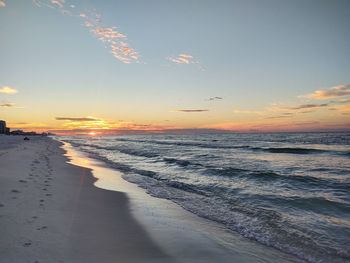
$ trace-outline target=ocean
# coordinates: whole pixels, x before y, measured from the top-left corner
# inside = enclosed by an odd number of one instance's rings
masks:
[[[156,197],[170,199],[184,208],[200,216],[219,223],[245,237],[294,255],[309,262],[350,262],[350,133],[266,133],[254,134],[233,133],[229,134],[163,135],[96,136],[82,137],[60,137],[65,141],[94,158],[100,159],[113,168],[122,171],[124,179],[133,182],[146,189],[148,193]]]

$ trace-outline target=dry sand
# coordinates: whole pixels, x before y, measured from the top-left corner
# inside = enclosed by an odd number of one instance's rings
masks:
[[[29,141],[25,141],[20,137],[6,137],[6,143],[4,138],[0,138],[0,232],[0,263],[45,262],[144,262],[168,262],[169,257],[158,248],[132,216],[128,208],[128,199],[124,193],[103,190],[93,186],[94,179],[90,170],[68,164],[57,141],[47,138],[33,138]]]

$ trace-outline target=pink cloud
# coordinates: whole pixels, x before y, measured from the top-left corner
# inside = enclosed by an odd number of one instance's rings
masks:
[[[130,64],[130,63],[139,61],[139,56],[138,52],[127,43],[127,36],[124,34],[118,31],[116,27],[106,27],[101,25],[101,15],[94,13],[80,13],[79,17],[85,20],[83,25],[91,30],[89,31],[98,39],[106,44],[114,58],[126,64]]]
[[[179,64],[189,64],[196,63],[193,60],[193,56],[192,56],[188,54],[180,54],[177,56],[173,57],[169,57],[166,59],[174,63]]]
[[[350,95],[350,84],[345,84],[343,85],[335,86],[328,89],[320,90],[318,90],[310,94],[306,96],[313,99],[320,99],[320,100],[338,97]]]
[[[176,56],[172,56],[165,58],[169,61],[178,65],[184,64],[186,65],[193,64],[197,65],[197,66],[200,70],[204,71],[204,69],[201,64],[197,61],[195,60],[193,56],[189,54],[182,53]]]
[[[44,6],[54,9],[58,9],[62,14],[77,17],[83,20],[83,26],[89,29],[93,36],[104,43],[114,58],[126,64],[129,64],[133,62],[139,62],[139,56],[138,52],[127,43],[127,36],[119,31],[113,26],[106,26],[102,24],[101,14],[99,14],[94,11],[84,10],[84,13],[80,10],[75,10],[77,9],[75,5],[67,5],[71,7],[69,11],[65,9],[66,0],[33,0],[34,4],[39,7]]]

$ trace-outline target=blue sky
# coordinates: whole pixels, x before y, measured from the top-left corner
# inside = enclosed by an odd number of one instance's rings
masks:
[[[48,0],[26,1],[1,1],[6,6],[0,7],[0,34],[2,38],[0,45],[0,86],[9,86],[19,91],[16,95],[0,94],[0,102],[19,105],[16,109],[0,108],[0,115],[13,119],[13,123],[23,122],[30,113],[32,123],[41,123],[44,127],[59,126],[63,123],[55,120],[56,116],[95,116],[100,119],[112,121],[122,120],[128,123],[143,123],[162,126],[165,119],[175,127],[214,127],[226,123],[260,123],[254,116],[238,115],[238,111],[264,111],[273,104],[286,104],[290,107],[311,101],[300,100],[299,96],[349,83],[350,69],[350,1],[271,1],[152,1],[78,1]],[[110,28],[126,36],[122,41],[136,52],[138,57],[126,64],[112,56],[110,46],[102,41],[84,24],[88,19],[81,14],[91,17],[98,14],[101,20],[98,26],[102,28]],[[333,113],[315,112],[313,116],[326,126]],[[180,54],[191,56],[189,63],[175,63],[170,59],[178,59]],[[343,111],[336,116],[339,124],[350,123]],[[182,109],[206,109],[199,114],[178,112]],[[207,98],[218,96],[224,98],[210,102]]]

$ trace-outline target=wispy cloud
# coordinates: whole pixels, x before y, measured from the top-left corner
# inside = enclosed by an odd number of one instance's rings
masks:
[[[15,107],[15,104],[13,103],[2,103],[1,105],[0,103],[0,107],[5,107],[10,108],[11,107]]]
[[[138,123],[120,120],[116,121],[104,119],[101,119],[93,117],[56,117],[56,120],[63,120],[62,128],[66,129],[69,131],[85,131],[82,133],[86,133],[89,131],[94,131],[98,133],[105,134],[113,133],[114,131],[131,130],[149,131],[169,129],[174,127],[173,126],[148,123]]]
[[[0,88],[0,93],[7,94],[14,94],[19,92],[15,89],[11,87],[7,86],[4,86]]]
[[[107,48],[109,48],[110,52],[113,56],[113,57],[126,64],[129,64],[133,62],[139,62],[139,53],[127,43],[127,36],[116,29],[118,28],[114,26],[112,27],[106,27],[101,25],[101,16],[98,14],[79,13],[79,17],[84,20],[84,26],[87,27],[94,36],[105,44]]]
[[[320,100],[332,98],[345,96],[350,95],[350,84],[342,84],[344,85],[335,86],[328,89],[318,90],[312,93],[313,94],[306,95],[306,97]]]
[[[274,103],[269,107],[265,109],[269,112],[291,112],[291,111],[295,113],[304,113],[305,111],[310,112],[317,110],[321,108],[324,108],[330,105],[329,103],[319,104],[314,103],[306,104],[302,104],[294,106],[290,106],[282,104]],[[300,111],[302,110],[303,112]]]
[[[58,7],[63,8],[65,3],[65,0],[51,0],[51,2],[53,5],[57,5]]]
[[[99,119],[91,117],[57,117],[54,119],[62,121],[72,121],[83,122],[94,121],[98,121]]]
[[[177,112],[192,113],[207,112],[210,110],[206,109],[180,109],[175,111],[177,111]]]
[[[5,1],[4,0],[0,0],[0,8],[7,6],[6,5]]]
[[[83,12],[67,1],[63,0],[33,0],[34,4],[39,7],[45,6],[50,8],[57,9],[63,13],[61,14],[68,15],[73,17],[77,17],[83,20],[83,26],[89,29],[92,35],[104,43],[105,47],[108,48],[113,57],[118,60],[126,64],[129,64],[135,62],[139,62],[140,55],[135,49],[131,47],[127,40],[127,36],[116,29],[118,28],[114,26],[107,26],[103,25],[102,20],[102,15],[94,11],[86,10]]]
[[[25,107],[18,106],[14,103],[10,102],[2,102],[0,105],[0,107],[7,108],[18,109],[22,109]]]
[[[289,118],[293,116],[293,113],[283,113],[283,114],[275,116],[270,116],[264,118],[266,119],[276,119]]]
[[[113,26],[109,27],[102,25],[102,16],[95,12],[89,11],[81,12],[77,15],[84,20],[84,26],[89,29],[93,36],[104,43],[105,45],[110,51],[114,58],[126,64],[129,64],[135,62],[139,62],[139,53],[133,48],[130,45],[127,41],[127,36],[123,33],[117,30],[117,27]]]
[[[287,109],[294,110],[309,109],[317,108],[326,107],[330,104],[303,104],[295,107],[290,107]]]
[[[167,57],[168,60],[177,64],[190,64],[194,63],[193,56],[188,54],[180,54],[177,56],[173,56]]]
[[[205,100],[212,101],[217,100],[221,100],[224,98],[216,96],[215,97],[211,97]]]
[[[350,103],[350,99],[337,99],[339,100],[334,100],[330,101],[330,103],[335,104],[341,104]]]
[[[63,121],[62,126],[67,129],[73,129],[77,128],[86,129],[95,129],[106,130],[111,128],[113,124],[113,123],[103,119],[97,118],[90,116],[86,116],[88,117],[56,117],[55,119],[59,121]]]
[[[186,65],[191,64],[195,64],[197,65],[199,69],[204,70],[204,69],[201,64],[197,61],[195,60],[193,56],[188,54],[183,53],[176,56],[170,56],[166,58],[167,60],[171,62],[179,65],[184,64]]]
[[[57,8],[61,10],[63,14],[64,13],[69,13],[67,9],[66,11],[64,7],[65,3],[65,0],[32,0],[33,4],[37,6],[37,7],[41,7],[44,6],[52,9]]]

